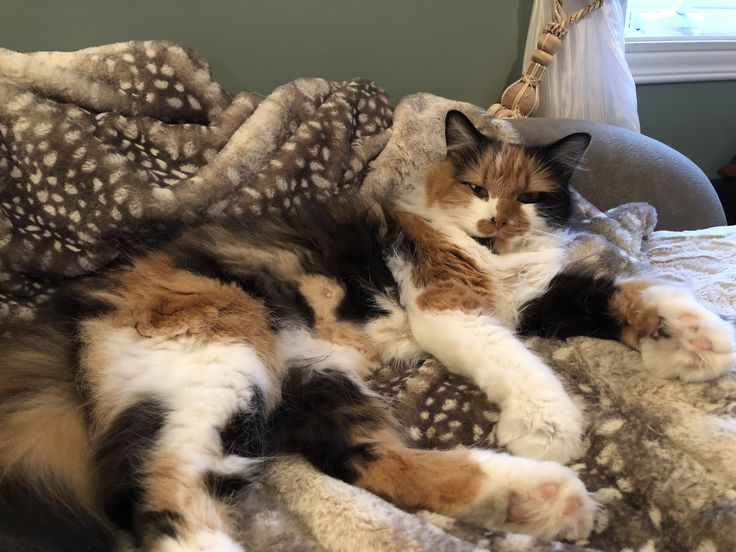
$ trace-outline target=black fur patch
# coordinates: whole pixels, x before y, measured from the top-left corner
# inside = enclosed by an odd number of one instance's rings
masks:
[[[266,408],[264,396],[260,388],[253,386],[253,399],[247,408],[239,410],[232,414],[230,418],[220,430],[220,436],[224,454],[245,457],[255,457],[262,456],[264,449],[264,436],[266,420]]]
[[[76,324],[86,319],[99,317],[114,312],[114,306],[108,302],[94,296],[90,292],[100,287],[102,282],[95,280],[87,283],[85,289],[85,282],[81,281],[74,285],[61,289],[53,295],[46,305],[46,309],[52,311],[60,319],[68,323]]]
[[[573,201],[567,186],[558,186],[549,192],[540,193],[539,201],[535,203],[535,211],[543,218],[550,227],[558,228],[564,226],[569,221],[573,208]]]
[[[552,191],[540,194],[540,200],[536,205],[536,212],[544,218],[551,227],[561,227],[568,222],[572,213],[573,204],[569,189],[569,183],[572,176],[582,159],[591,139],[591,135],[584,133],[573,133],[551,144],[527,148],[530,155],[537,157],[546,170],[550,172],[553,180],[557,185]]]
[[[517,330],[522,336],[535,335],[562,339],[575,336],[587,336],[608,339],[617,339],[620,333],[620,327],[611,314],[609,304],[615,292],[614,281],[609,278],[595,278],[584,274],[562,273],[554,277],[543,295],[525,304],[521,311],[521,319]]]
[[[237,277],[223,267],[220,261],[210,252],[199,247],[179,244],[172,252],[174,255],[174,267],[181,269],[212,279],[218,280],[224,282],[237,282]]]
[[[183,521],[182,515],[176,512],[168,510],[162,510],[158,511],[144,511],[139,514],[137,519],[140,532],[151,536],[162,535],[172,537],[176,537],[176,526]]]
[[[378,208],[360,200],[342,200],[329,204],[312,204],[301,206],[292,213],[292,222],[300,233],[300,245],[311,254],[303,256],[306,270],[339,280],[345,290],[345,297],[336,312],[339,319],[354,321],[366,321],[387,314],[376,302],[375,297],[380,294],[396,297],[395,281],[386,263],[387,254],[396,246],[399,227],[389,216],[382,222],[373,211]]]
[[[355,466],[356,461],[369,461],[374,458],[370,446],[365,444],[356,444],[351,437],[357,428],[371,431],[386,424],[385,406],[376,399],[366,394],[358,383],[338,370],[312,370],[308,368],[294,367],[289,370],[282,389],[283,400],[270,421],[267,443],[268,454],[291,453],[301,454],[316,467],[327,474],[347,482],[353,482],[358,476]]]
[[[252,296],[262,300],[266,306],[274,322],[274,330],[286,324],[295,323],[303,323],[310,327],[315,325],[315,313],[300,290],[296,282],[280,279],[264,271],[260,274],[238,277],[237,282],[240,287]]]
[[[231,501],[241,493],[243,489],[249,486],[252,482],[251,478],[234,475],[227,475],[219,474],[211,471],[205,474],[204,481],[205,485],[209,493],[214,497],[223,501]]]
[[[315,324],[315,314],[295,282],[281,280],[263,270],[257,273],[247,274],[236,274],[226,269],[213,254],[198,247],[181,245],[173,250],[176,267],[186,270],[199,275],[229,283],[234,283],[250,295],[263,301],[273,322],[273,329],[277,329],[286,323],[301,323],[311,327]],[[233,234],[235,240],[238,234]]]
[[[116,536],[113,530],[102,523],[83,508],[69,499],[62,502],[51,501],[48,497],[42,497],[25,484],[10,477],[5,477],[0,483],[0,550],[6,552],[110,552],[118,549]]]
[[[151,398],[139,402],[127,408],[116,418],[99,442],[96,449],[95,454],[98,471],[98,481],[102,488],[105,513],[117,525],[124,529],[136,533],[135,512],[141,497],[142,491],[140,484],[141,471],[147,454],[154,445],[165,422],[167,411],[158,400]]]

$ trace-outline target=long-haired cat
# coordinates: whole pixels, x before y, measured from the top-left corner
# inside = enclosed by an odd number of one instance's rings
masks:
[[[484,526],[552,538],[584,539],[591,531],[595,506],[575,472],[562,465],[581,453],[582,415],[551,370],[520,341],[519,335],[569,336],[581,334],[620,340],[640,351],[646,370],[695,382],[719,376],[734,366],[732,329],[683,290],[651,280],[564,267],[571,202],[568,183],[589,142],[589,135],[574,134],[547,146],[529,148],[492,141],[481,134],[463,114],[453,110],[446,117],[447,156],[421,182],[387,204],[371,204],[354,199],[301,209],[286,219],[237,220],[190,230],[168,245],[131,259],[130,263],[59,293],[34,324],[16,328],[0,352],[0,543],[9,550],[111,550],[125,542],[153,551],[241,551],[230,516],[235,500],[258,475],[258,463],[275,454],[299,453],[325,473],[369,490],[403,507],[428,509]],[[430,451],[408,448],[384,403],[360,381],[378,363],[412,363],[430,354],[477,385],[502,409],[496,437],[512,454],[473,449]]]

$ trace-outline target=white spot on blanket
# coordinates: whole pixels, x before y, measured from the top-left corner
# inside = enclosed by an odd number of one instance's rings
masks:
[[[187,95],[187,100],[192,108],[196,110],[200,110],[201,109],[201,105],[199,101],[193,96],[191,95]]]
[[[615,433],[617,431],[623,426],[624,422],[622,419],[612,419],[604,422],[598,427],[597,431],[599,434],[608,435]]]
[[[623,497],[622,493],[618,489],[611,487],[606,487],[597,490],[594,494],[595,499],[602,504],[609,504],[615,501],[621,500]]]
[[[654,526],[658,529],[661,527],[662,515],[661,511],[655,506],[653,506],[648,513],[650,519]]]

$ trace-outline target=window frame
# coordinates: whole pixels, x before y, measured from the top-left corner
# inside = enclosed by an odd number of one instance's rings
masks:
[[[711,81],[736,80],[736,31],[729,36],[693,37],[682,38],[677,36],[665,37],[646,37],[635,36],[625,37],[625,56],[635,82],[639,84]]]
[[[706,39],[668,40],[651,39],[647,40],[627,39],[625,43],[625,56],[635,82],[640,84],[713,81],[736,80],[736,36],[734,40],[710,40]]]

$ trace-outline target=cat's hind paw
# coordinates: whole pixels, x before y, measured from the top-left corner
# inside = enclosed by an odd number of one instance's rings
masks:
[[[460,518],[486,527],[522,533],[548,539],[578,540],[587,538],[593,528],[594,516],[597,506],[574,471],[555,462],[539,461],[480,450],[475,450],[471,453],[478,461],[486,477],[480,493],[470,510],[464,513]]]
[[[648,305],[656,308],[660,317],[660,324],[652,335],[642,338],[639,343],[643,364],[652,373],[663,378],[678,378],[684,381],[697,382],[713,379],[733,369],[736,362],[734,354],[734,327],[698,302],[689,291],[679,288],[667,286],[656,286],[647,290],[645,300]]]

